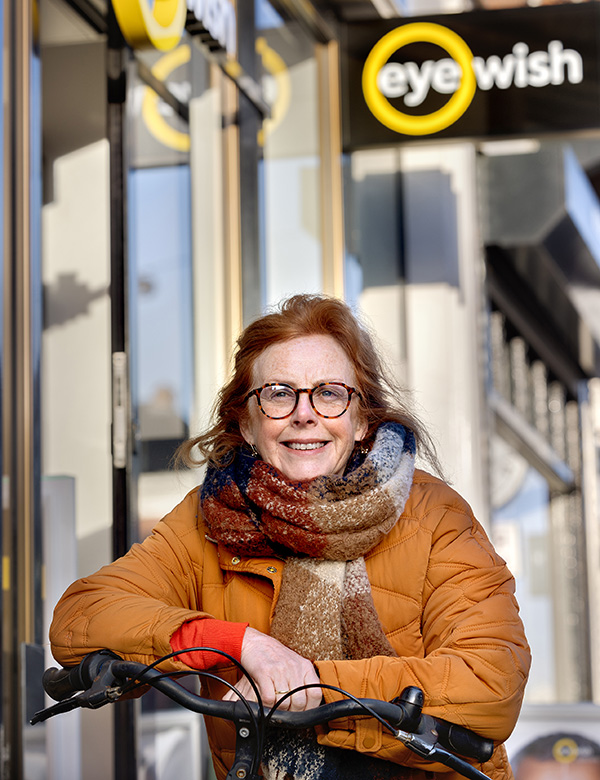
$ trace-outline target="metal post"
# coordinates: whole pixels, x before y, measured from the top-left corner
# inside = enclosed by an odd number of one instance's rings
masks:
[[[3,40],[8,49],[2,61],[7,70],[2,82],[7,88],[5,108],[3,243],[4,247],[2,392],[2,454],[4,465],[2,572],[3,596],[2,615],[3,627],[1,776],[17,780],[24,776],[23,734],[26,717],[25,694],[29,686],[39,686],[39,682],[28,675],[24,647],[41,643],[41,573],[40,424],[39,383],[41,324],[40,220],[41,212],[41,181],[40,74],[38,53],[35,49],[32,2],[8,3],[3,19],[6,28]]]
[[[107,133],[110,152],[110,215],[111,317],[111,348],[113,359],[113,557],[120,557],[128,550],[132,542],[131,524],[130,463],[130,416],[127,386],[128,322],[128,291],[126,245],[126,145],[125,141],[126,63],[127,50],[110,3],[109,5],[107,52]],[[133,780],[136,776],[137,755],[134,702],[128,701],[116,705],[114,711],[114,742],[115,780]]]
[[[239,181],[241,206],[240,213],[243,321],[245,325],[261,313],[263,300],[262,267],[260,259],[258,177],[259,156],[258,134],[262,121],[262,116],[257,108],[246,95],[239,92]],[[257,56],[255,48],[254,0],[246,0],[237,6],[238,22],[238,31],[243,31],[243,35],[238,35],[238,60],[245,71],[252,79],[257,80]]]

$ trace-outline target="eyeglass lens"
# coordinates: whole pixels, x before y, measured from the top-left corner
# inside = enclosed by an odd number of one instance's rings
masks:
[[[328,417],[340,416],[348,407],[349,392],[343,385],[329,384],[323,384],[313,389],[311,399],[313,407],[319,414]],[[260,395],[260,403],[263,410],[267,415],[274,418],[285,417],[293,411],[296,405],[297,391],[290,387],[283,385],[272,385],[262,389]]]

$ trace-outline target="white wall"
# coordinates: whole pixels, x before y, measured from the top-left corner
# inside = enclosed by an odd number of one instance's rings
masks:
[[[78,539],[108,537],[104,532],[111,527],[111,477],[110,432],[111,413],[110,380],[109,230],[108,143],[100,141],[54,160],[53,169],[53,199],[42,208],[42,268],[45,293],[45,323],[42,358],[42,421],[43,471],[45,475],[75,477],[76,529]],[[96,545],[89,561],[80,561],[80,572],[105,562],[109,548]]]
[[[482,284],[483,263],[480,245],[476,187],[476,162],[474,148],[469,144],[436,146],[407,146],[354,153],[351,161],[352,189],[347,214],[349,229],[349,250],[362,266],[364,288],[359,298],[359,308],[375,331],[388,362],[400,382],[412,392],[412,403],[434,439],[446,477],[471,505],[484,526],[488,524],[487,418],[484,397],[484,328]]]

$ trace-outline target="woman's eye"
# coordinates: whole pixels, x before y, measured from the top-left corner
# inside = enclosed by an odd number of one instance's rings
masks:
[[[268,398],[271,400],[286,400],[290,398],[293,398],[295,394],[291,388],[279,387],[273,387],[268,390]]]
[[[328,401],[341,399],[346,391],[342,388],[340,388],[333,386],[328,386],[317,389],[317,396],[323,399]]]

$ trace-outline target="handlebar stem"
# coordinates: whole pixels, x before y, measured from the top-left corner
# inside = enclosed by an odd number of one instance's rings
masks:
[[[258,780],[259,775],[255,773],[258,768],[256,757],[256,746],[255,741],[251,739],[253,728],[251,722],[240,719],[236,721],[236,737],[235,758],[233,766],[229,771],[226,780]]]

